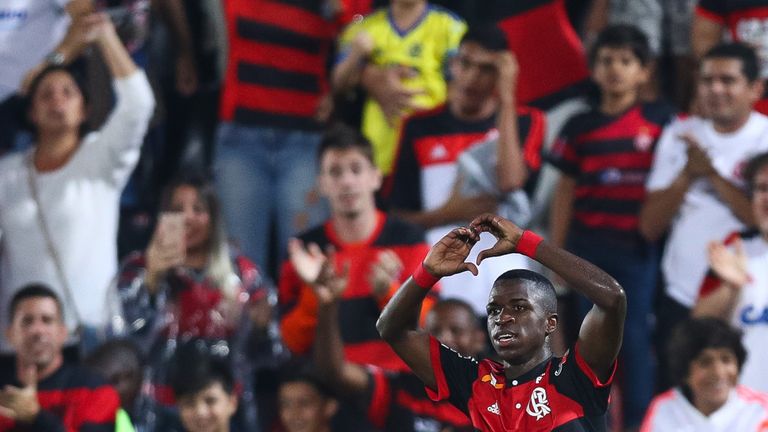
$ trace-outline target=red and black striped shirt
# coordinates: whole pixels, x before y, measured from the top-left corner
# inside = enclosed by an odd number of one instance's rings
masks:
[[[373,365],[390,370],[408,370],[407,366],[379,336],[375,324],[384,306],[397,289],[422,262],[429,249],[424,240],[424,232],[420,228],[377,211],[377,227],[368,239],[352,244],[342,242],[330,221],[299,236],[304,244],[315,243],[324,251],[329,245],[336,249],[336,266],[340,271],[345,265],[349,266],[348,284],[339,303],[339,321],[346,359],[352,363]],[[281,315],[280,324],[284,343],[295,354],[308,354],[314,340],[317,321],[317,299],[312,288],[302,282],[289,260],[281,268],[278,297]],[[378,254],[387,249],[392,250],[402,262],[403,270],[387,296],[379,300],[374,297],[370,280],[372,266],[378,259]],[[433,304],[438,290],[432,289],[426,303]],[[429,305],[422,308],[422,314],[429,310]]]
[[[606,115],[595,109],[572,117],[566,124],[546,159],[564,174],[576,180],[573,202],[571,232],[599,234],[608,234],[614,238],[618,235],[635,240],[639,221],[639,212],[646,194],[645,183],[653,161],[653,152],[664,125],[670,121],[674,114],[672,107],[657,102],[637,105],[618,116]]]
[[[234,121],[242,124],[274,127],[288,129],[314,130],[319,126],[313,118],[321,96],[327,92],[327,62],[336,26],[322,15],[323,0],[226,0],[225,7],[229,41],[229,56],[223,89],[220,114],[223,121]]]
[[[41,410],[34,423],[22,429],[36,432],[59,431],[76,432],[80,431],[99,432],[113,432],[115,428],[115,417],[121,402],[116,391],[103,380],[90,371],[78,365],[64,363],[55,373],[39,382],[37,388],[37,395]],[[9,385],[21,387],[15,375],[16,367],[12,360],[2,362],[0,369],[0,388]],[[10,419],[0,416],[0,431],[7,431],[21,429]]]

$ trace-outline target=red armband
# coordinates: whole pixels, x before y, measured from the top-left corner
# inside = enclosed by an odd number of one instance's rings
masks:
[[[525,230],[519,240],[516,246],[515,251],[519,253],[527,256],[531,258],[535,258],[536,250],[538,246],[543,240],[540,236],[533,232],[534,231]]]
[[[440,278],[438,278],[432,275],[424,268],[424,264],[422,262],[414,272],[412,277],[415,283],[420,287],[428,290],[438,282]]]

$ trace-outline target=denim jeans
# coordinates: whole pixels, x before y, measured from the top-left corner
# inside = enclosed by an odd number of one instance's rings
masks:
[[[317,173],[316,156],[321,137],[320,133],[262,127],[246,126],[235,123],[222,123],[217,130],[214,170],[216,184],[228,233],[240,245],[241,251],[263,269],[268,270],[271,263],[275,263],[284,258],[288,239],[292,236],[324,221],[327,216],[326,206],[318,197],[315,186]],[[271,229],[274,223],[276,245],[270,249]]]
[[[625,245],[602,241],[594,236],[570,236],[568,243],[569,251],[589,261],[604,270],[618,281],[624,289],[627,297],[627,312],[624,330],[624,337],[619,359],[620,383],[622,394],[624,423],[626,427],[635,427],[639,425],[654,392],[656,370],[652,347],[653,302],[659,266],[658,253],[655,247],[646,243],[638,235],[637,240]],[[591,302],[579,295],[579,315],[582,319],[592,307]]]

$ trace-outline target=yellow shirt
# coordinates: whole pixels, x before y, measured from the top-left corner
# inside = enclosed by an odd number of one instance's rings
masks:
[[[374,41],[374,49],[369,59],[370,63],[380,66],[404,66],[410,68],[415,72],[414,76],[403,81],[404,87],[424,92],[414,97],[413,103],[420,109],[428,109],[444,102],[446,98],[446,85],[444,72],[448,56],[455,52],[466,29],[466,23],[451,12],[436,6],[428,5],[423,17],[410,29],[402,32],[395,27],[388,8],[379,9],[366,17],[361,21],[350,25],[341,36],[339,53],[343,56],[349,51],[352,42],[359,31],[366,31]],[[396,119],[394,126],[390,126],[378,104],[372,99],[368,97],[363,108],[362,133],[372,142],[376,163],[385,175],[392,169],[400,127],[401,118]]]

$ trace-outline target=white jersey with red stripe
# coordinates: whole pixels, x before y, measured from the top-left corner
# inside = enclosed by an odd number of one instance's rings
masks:
[[[680,390],[676,388],[661,394],[654,398],[639,431],[647,432],[768,432],[768,394],[761,393],[743,386],[737,386],[731,393],[725,404],[707,417],[694,407]]]

